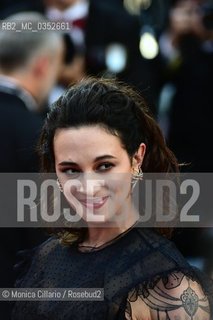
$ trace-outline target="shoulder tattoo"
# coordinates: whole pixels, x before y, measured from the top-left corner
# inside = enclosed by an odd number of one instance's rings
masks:
[[[128,297],[126,311],[127,319],[134,319],[133,315],[135,314],[139,315],[135,318],[143,320],[143,316],[140,317],[140,313],[139,306],[141,300],[141,313],[143,313],[144,306],[150,310],[150,319],[163,320],[210,320],[210,311],[208,299],[203,292],[199,284],[195,281],[193,281],[180,272],[175,272],[158,281],[154,288],[145,290],[138,288],[131,291]]]

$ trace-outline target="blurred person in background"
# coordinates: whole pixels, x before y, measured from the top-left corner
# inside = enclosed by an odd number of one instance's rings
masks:
[[[63,42],[60,34],[49,32],[41,32],[33,33],[29,31],[25,31],[18,33],[11,31],[0,31],[0,134],[1,138],[0,145],[1,154],[0,161],[0,172],[8,173],[23,172],[38,172],[38,160],[35,152],[35,148],[40,131],[43,124],[42,111],[42,106],[47,98],[49,93],[56,81],[61,65],[63,54]],[[0,287],[13,287],[14,279],[13,268],[16,252],[21,249],[28,248],[44,240],[45,236],[34,229],[0,228],[0,255],[1,259],[0,268]],[[5,21],[9,22],[15,20],[36,22],[40,21],[44,21],[44,17],[37,13],[31,13],[21,13],[8,17]],[[5,304],[1,303],[1,317],[5,320],[9,319],[9,315],[11,307],[9,303]],[[0,214],[10,214],[10,212],[2,212],[2,207]]]
[[[0,172],[30,172],[37,171],[37,160],[34,149],[37,137],[40,131],[42,124],[42,118],[40,114],[42,111],[42,106],[56,81],[62,63],[63,47],[61,35],[48,32],[41,32],[33,33],[25,31],[20,34],[10,31],[1,31],[0,36],[0,96],[1,100],[0,121],[1,121],[0,130],[1,136],[5,137],[0,143],[2,154],[0,161]],[[36,13],[21,13],[8,18],[6,21],[20,20],[25,21],[42,21],[43,17]]]
[[[69,26],[69,30],[66,34],[66,38],[67,56],[66,63],[64,63],[62,67],[59,75],[58,84],[51,93],[49,102],[52,103],[62,94],[67,86],[71,83],[75,83],[79,81],[84,77],[86,73],[85,66],[85,31],[87,15],[88,15],[89,1],[85,0],[68,0],[64,1],[58,0],[44,0],[44,13],[49,20],[54,21],[68,22]]]
[[[89,0],[44,0],[45,8],[45,14],[49,20],[56,21],[63,21],[68,22],[70,29],[68,32],[70,39],[74,46],[75,54],[74,60],[72,62],[69,66],[65,66],[63,72],[61,72],[61,81],[66,85],[72,82],[76,82],[82,79],[85,74],[85,54],[86,46],[85,42],[86,24],[88,18],[89,12]]]
[[[167,29],[161,36],[159,41],[160,45],[161,53],[164,58],[165,74],[164,73],[166,85],[163,89],[167,89],[169,83],[172,94],[169,107],[167,137],[168,143],[177,156],[180,163],[184,162],[190,164],[185,169],[194,172],[209,172],[213,171],[213,156],[208,153],[208,157],[204,157],[198,146],[202,147],[206,151],[209,147],[211,132],[211,119],[213,115],[213,111],[212,107],[213,103],[212,92],[213,56],[213,30],[207,28],[204,23],[205,10],[203,5],[203,1],[187,0],[174,0],[169,13],[169,25]]]
[[[125,8],[122,0],[110,0],[106,1],[102,0],[97,1],[95,0],[44,0],[45,8],[45,14],[50,20],[57,21],[65,21],[69,23],[70,27],[69,35],[74,47],[75,52],[73,61],[69,65],[65,65],[61,73],[60,82],[62,85],[62,89],[72,82],[76,83],[85,75],[100,75],[115,76],[119,79],[133,85],[137,88],[142,91],[155,114],[154,104],[158,93],[159,84],[158,84],[160,72],[158,72],[159,64],[158,58],[150,60],[144,59],[141,54],[139,49],[139,45],[141,26],[140,18],[129,13]]]
[[[213,154],[208,150],[211,143],[212,130],[213,104],[212,88],[213,62],[213,4],[209,1],[178,0],[173,1],[169,13],[169,21],[167,29],[162,33],[159,40],[160,48],[164,61],[165,71],[164,76],[165,84],[161,92],[161,97],[159,105],[159,120],[167,139],[169,145],[176,155],[180,163],[186,163],[187,165],[182,167],[184,171],[191,172],[213,172]],[[187,256],[203,266],[211,276],[213,273],[213,260],[212,245],[213,241],[212,236],[212,231],[207,229],[187,229],[176,234],[176,243],[183,253]]]

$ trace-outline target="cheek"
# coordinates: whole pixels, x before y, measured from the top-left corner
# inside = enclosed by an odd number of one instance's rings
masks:
[[[110,191],[110,192],[115,198],[117,197],[124,198],[129,194],[131,187],[131,175],[130,173],[128,174],[119,174],[112,180],[107,182],[107,186]]]

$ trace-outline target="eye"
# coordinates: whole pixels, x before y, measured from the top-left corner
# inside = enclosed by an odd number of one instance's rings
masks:
[[[110,170],[113,166],[114,168],[114,164],[106,162],[107,163],[103,163],[98,166],[96,170],[97,171],[106,171]]]
[[[72,176],[76,176],[80,174],[80,170],[73,168],[66,168],[68,169],[63,169],[62,172],[69,176],[74,177]]]

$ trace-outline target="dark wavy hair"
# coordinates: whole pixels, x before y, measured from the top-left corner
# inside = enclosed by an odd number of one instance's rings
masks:
[[[146,151],[142,166],[143,172],[179,172],[179,167],[176,158],[166,145],[163,135],[157,123],[149,111],[146,103],[141,95],[127,85],[112,79],[86,78],[77,84],[73,85],[53,104],[43,127],[38,147],[38,151],[40,156],[42,172],[55,172],[55,160],[53,146],[53,140],[57,128],[77,128],[83,126],[99,125],[103,127],[110,133],[119,137],[131,160],[142,141],[146,144]],[[75,240],[82,241],[86,232],[85,228],[65,228],[62,230],[56,230],[64,243],[70,243]],[[160,233],[169,236],[171,233],[171,229],[167,228],[158,229]]]

